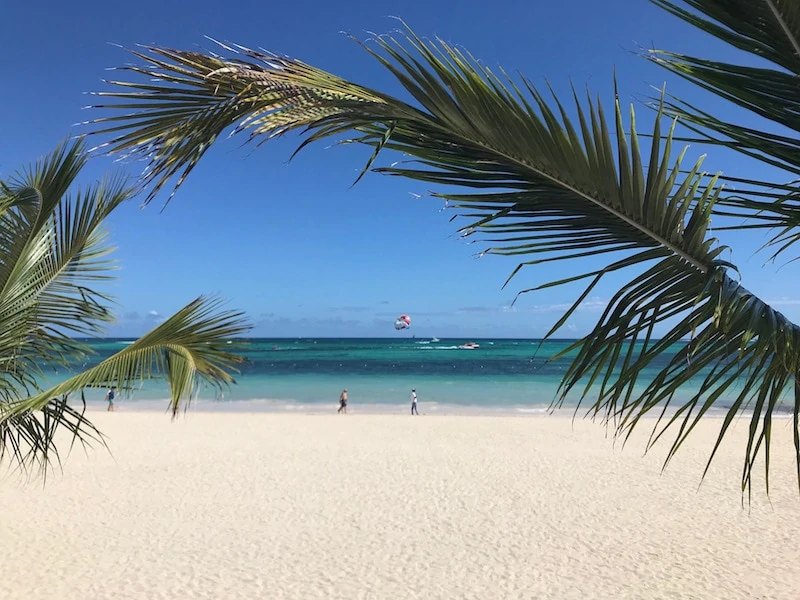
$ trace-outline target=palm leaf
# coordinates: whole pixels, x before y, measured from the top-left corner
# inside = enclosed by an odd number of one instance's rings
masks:
[[[41,388],[45,366],[70,366],[91,352],[86,345],[73,339],[69,334],[96,335],[113,319],[109,309],[110,298],[93,287],[109,279],[113,265],[102,226],[109,214],[136,192],[124,177],[108,177],[94,185],[70,192],[87,159],[81,141],[66,143],[10,180],[0,182],[0,458],[10,457],[23,467],[37,465],[44,467],[61,458],[55,436],[60,432],[70,433],[80,443],[102,442],[102,437],[85,416],[84,411],[69,404],[69,397],[92,385],[130,386],[132,381],[164,376],[170,386],[172,411],[186,405],[200,385],[224,386],[232,381],[230,372],[241,358],[233,354],[230,339],[248,330],[240,313],[221,310],[219,300],[198,298],[139,341],[104,362],[44,392]]]
[[[797,93],[796,79],[800,72],[800,5],[792,0],[684,0],[680,3],[698,12],[693,12],[669,0],[651,0],[658,6],[698,28],[745,52],[772,63],[772,68],[746,66],[709,60],[660,50],[652,50],[649,55],[656,63],[700,86],[792,132],[800,132],[800,98]],[[680,102],[670,105],[688,122],[707,132],[706,141],[713,141],[758,157],[774,165],[800,174],[800,149],[797,138],[727,123],[687,103]]]
[[[105,243],[101,223],[114,209],[133,195],[134,191],[124,178],[109,178],[72,196],[67,192],[86,161],[82,142],[64,143],[53,152],[0,187],[0,296],[0,321],[3,325],[0,335],[0,354],[3,358],[0,398],[8,399],[32,388],[42,366],[64,364],[69,358],[86,351],[84,346],[66,334],[95,335],[102,331],[102,325],[111,320],[107,296],[89,287],[92,283],[109,279],[113,264],[106,258],[110,249]]]
[[[684,0],[679,3],[668,0],[651,0],[658,6],[698,28],[741,50],[770,63],[766,66],[756,67],[710,60],[662,50],[649,51],[651,60],[674,73],[770,122],[773,126],[771,131],[762,126],[745,126],[725,121],[687,102],[675,99],[667,104],[667,110],[678,116],[696,136],[692,141],[727,147],[796,175],[800,173],[800,109],[797,81],[800,76],[800,4],[793,0]],[[770,244],[776,248],[773,259],[800,239],[796,232],[800,219],[796,185],[784,186],[769,184],[754,180],[740,179],[741,188],[738,194],[721,198],[721,214],[758,223],[761,228],[776,229]]]
[[[618,434],[629,433],[646,413],[675,403],[675,395],[692,377],[707,376],[701,395],[684,400],[668,419],[657,420],[652,439],[677,428],[670,454],[678,449],[696,421],[737,380],[747,392],[769,391],[753,409],[754,426],[746,453],[743,487],[751,486],[751,468],[760,448],[768,448],[772,414],[800,363],[797,327],[734,282],[726,272],[731,266],[718,258],[723,249],[706,232],[719,193],[715,178],[706,180],[699,161],[684,173],[671,156],[673,130],[662,132],[660,117],[654,123],[648,168],[644,167],[631,108],[630,135],[618,101],[610,126],[599,101],[575,99],[572,115],[556,97],[551,102],[527,80],[516,82],[504,74],[497,76],[469,55],[439,40],[428,43],[408,30],[396,37],[381,37],[367,50],[397,78],[415,103],[409,104],[299,62],[237,47],[235,60],[155,47],[135,54],[148,65],[126,69],[148,81],[111,81],[118,90],[98,94],[110,100],[99,107],[116,112],[93,121],[95,132],[111,138],[100,146],[108,151],[148,160],[144,182],[151,186],[151,198],[171,180],[177,188],[211,143],[227,130],[261,141],[297,129],[306,135],[301,145],[347,133],[346,143],[360,143],[373,148],[366,169],[385,151],[401,152],[409,161],[373,169],[381,173],[470,190],[464,193],[437,193],[469,223],[460,229],[463,235],[483,234],[488,253],[531,257],[510,275],[527,266],[609,253],[607,267],[542,284],[534,290],[587,278],[590,282],[581,297],[547,335],[553,335],[606,273],[633,268],[635,276],[613,299],[594,331],[574,346],[580,350],[564,380],[558,402],[581,385],[581,402],[597,393],[589,411],[617,425]],[[656,358],[674,344],[680,347],[676,357],[642,393],[632,391]],[[662,341],[652,339],[655,327],[673,322],[679,317]],[[734,415],[743,403],[738,403],[727,412]]]
[[[9,416],[0,421],[0,462],[9,457],[16,466],[26,473],[39,472],[46,477],[49,467],[54,463],[61,465],[61,451],[54,438],[60,431],[71,437],[71,448],[77,441],[86,449],[97,443],[105,445],[105,440],[101,433],[87,418],[85,414],[86,404],[81,394],[81,407],[77,408],[69,404],[67,396],[52,399],[37,412],[23,412]]]
[[[241,346],[241,342],[229,343],[250,330],[241,312],[221,310],[221,300],[200,296],[132,344],[98,364],[32,397],[0,403],[0,448],[11,452],[20,464],[32,463],[47,466],[59,453],[53,436],[60,430],[67,430],[83,443],[101,440],[100,434],[83,413],[65,403],[70,394],[82,393],[85,387],[116,387],[121,390],[131,389],[142,380],[165,378],[170,388],[170,406],[173,416],[190,403],[204,385],[221,389],[234,382],[231,372],[243,358],[230,352]]]

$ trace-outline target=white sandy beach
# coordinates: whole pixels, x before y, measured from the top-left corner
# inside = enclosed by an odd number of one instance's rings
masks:
[[[597,598],[800,599],[800,498],[795,480],[789,420],[775,422],[770,505],[759,480],[750,510],[743,509],[738,486],[746,421],[741,421],[699,490],[699,478],[720,421],[708,420],[663,475],[660,470],[665,445],[643,459],[640,440],[621,451],[605,438],[601,425],[555,417],[358,415],[338,416],[192,412],[173,423],[162,413],[119,411],[91,415],[108,437],[111,450],[75,451],[43,487],[40,481],[22,483],[18,475],[6,475],[0,482],[0,596],[3,600],[317,598],[367,599],[438,598]]]

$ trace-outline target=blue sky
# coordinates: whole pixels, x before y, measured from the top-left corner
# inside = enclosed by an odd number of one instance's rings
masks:
[[[120,209],[108,223],[120,263],[120,278],[108,288],[119,302],[119,321],[108,335],[137,336],[200,293],[218,293],[251,316],[256,336],[393,336],[393,320],[399,313],[411,314],[416,336],[541,337],[582,289],[576,286],[522,296],[513,308],[508,307],[518,291],[563,275],[590,269],[592,262],[524,270],[504,291],[500,287],[517,263],[509,257],[476,256],[483,246],[466,244],[455,235],[456,225],[420,183],[371,175],[349,188],[368,155],[365,149],[312,147],[287,164],[298,139],[290,136],[253,150],[232,139],[215,147],[163,212],[159,200],[142,210],[135,201]],[[339,33],[344,30],[363,38],[398,26],[388,15],[402,16],[420,35],[436,35],[461,45],[488,64],[521,71],[538,85],[548,80],[565,99],[570,81],[602,95],[608,107],[613,100],[612,79],[616,68],[622,100],[637,102],[666,79],[669,91],[726,114],[739,114],[636,56],[639,47],[655,47],[731,59],[734,53],[642,0],[579,0],[569,3],[515,0],[489,5],[473,0],[456,3],[427,0],[385,2],[300,0],[289,3],[188,1],[118,3],[83,0],[71,3],[17,2],[4,7],[5,29],[2,62],[6,93],[0,120],[0,175],[4,176],[51,149],[59,141],[82,130],[71,125],[99,115],[81,108],[93,100],[82,92],[104,88],[105,69],[130,62],[132,57],[115,45],[155,44],[185,49],[214,48],[204,36],[285,53],[375,88],[397,91],[397,84],[359,48]],[[744,284],[795,320],[800,319],[800,296],[793,266],[763,265],[767,254],[752,255],[765,239],[760,234],[723,237],[735,249],[732,258],[742,269]],[[561,336],[576,336],[589,330],[620,280],[610,278],[584,305]],[[776,176],[762,166],[719,151],[711,151],[705,166],[741,176]],[[112,167],[136,173],[139,165],[116,165],[106,158],[96,158],[86,172],[87,180]],[[649,127],[647,109],[638,107],[640,128]],[[687,158],[695,158],[702,150],[691,149]]]

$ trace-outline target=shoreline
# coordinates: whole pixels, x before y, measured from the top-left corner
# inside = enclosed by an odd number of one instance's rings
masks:
[[[541,417],[576,420],[591,420],[589,413],[591,404],[587,401],[576,411],[574,404],[553,409],[546,405],[488,405],[423,402],[418,404],[419,416],[512,417],[530,418]],[[181,410],[181,414],[201,413],[262,414],[278,414],[318,416],[323,415],[346,416],[337,414],[338,404],[331,402],[304,402],[262,399],[219,401],[202,399],[192,401],[188,407]],[[347,416],[377,415],[410,416],[410,403],[349,403]],[[169,413],[169,399],[155,400],[115,401],[116,412],[127,413]],[[106,412],[107,405],[105,401],[93,400],[85,402],[88,413]],[[727,407],[710,408],[702,420],[723,418],[727,413]],[[778,408],[773,415],[774,420],[792,417],[791,411]],[[661,412],[657,408],[650,411],[644,418],[657,419]],[[753,411],[743,410],[738,413],[737,419],[751,415]],[[680,404],[676,403],[664,416],[671,416]],[[81,404],[70,402],[71,407],[79,408]],[[601,419],[603,414],[598,414],[596,419]]]
[[[202,400],[192,401],[187,409],[182,409],[181,413],[230,413],[320,415],[336,415],[339,404],[331,402],[303,402],[261,399],[224,401]],[[428,402],[420,405],[420,416],[529,416],[554,414],[547,406],[529,406],[509,405],[487,406]],[[349,403],[347,416],[364,415],[404,415],[410,413],[410,403]],[[169,400],[158,400],[126,401],[115,403],[118,412],[140,413],[145,412],[168,412]],[[104,411],[107,405],[105,401],[86,401],[87,411],[93,412]],[[573,413],[568,408],[555,411],[560,414]]]

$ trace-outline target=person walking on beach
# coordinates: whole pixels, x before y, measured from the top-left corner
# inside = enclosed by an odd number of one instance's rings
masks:
[[[414,388],[413,390],[412,388],[411,397],[411,415],[415,415],[415,413],[418,417],[417,402],[417,395]]]
[[[340,399],[339,398],[340,405],[337,413],[341,414],[342,413],[347,414],[347,403],[348,397],[346,388],[341,392]]]
[[[116,386],[112,386],[107,392],[105,399],[108,403],[107,411],[114,411],[115,409],[114,403]]]

